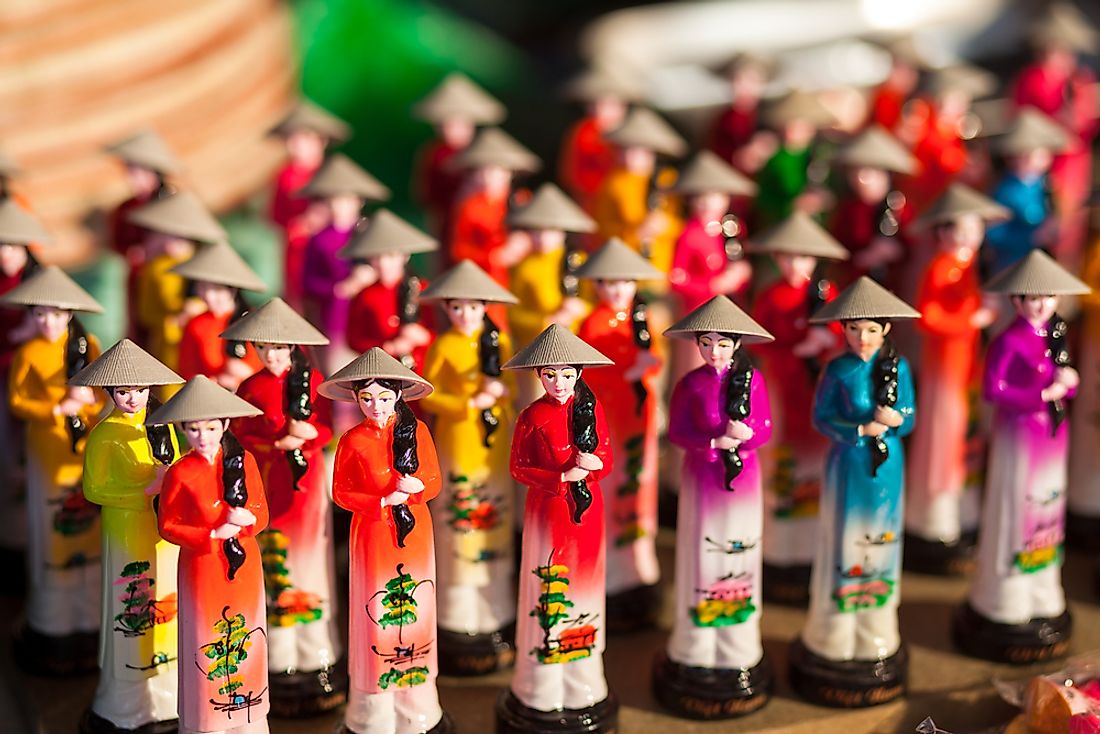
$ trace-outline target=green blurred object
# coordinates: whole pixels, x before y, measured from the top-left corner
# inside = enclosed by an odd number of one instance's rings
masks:
[[[114,344],[126,335],[127,321],[126,285],[128,267],[123,257],[113,252],[103,252],[96,260],[79,270],[70,271],[69,275],[104,307],[104,314],[79,313],[80,321],[90,333],[95,335],[104,349]]]
[[[285,243],[282,232],[270,223],[262,212],[252,207],[243,207],[220,218],[221,223],[228,233],[230,243],[246,262],[260,277],[269,288],[265,293],[242,292],[246,301],[255,307],[283,293]]]

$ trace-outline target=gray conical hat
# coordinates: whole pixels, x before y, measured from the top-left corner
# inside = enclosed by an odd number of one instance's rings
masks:
[[[1072,3],[1059,1],[1049,5],[1044,14],[1038,21],[1030,24],[1030,36],[1031,42],[1042,47],[1054,45],[1088,53],[1095,51],[1100,44],[1100,36],[1085,15]]]
[[[734,196],[751,196],[757,193],[757,185],[709,150],[705,150],[696,154],[685,167],[679,176],[673,189],[680,193],[691,195],[711,193],[722,193]]]
[[[557,186],[552,183],[544,183],[536,192],[529,203],[508,217],[508,224],[515,228],[533,230],[551,229],[582,233],[594,232],[597,226],[595,221]]]
[[[190,380],[169,400],[145,419],[147,423],[154,424],[184,423],[198,421],[247,417],[262,415],[263,411],[202,375],[198,375]]]
[[[500,285],[482,269],[471,260],[463,260],[434,280],[420,295],[421,301],[462,299],[509,304],[518,303],[518,299],[509,291]]]
[[[198,242],[213,242],[225,240],[227,236],[226,231],[217,220],[192,192],[178,191],[166,197],[153,200],[127,213],[128,221],[151,231]]]
[[[155,132],[151,130],[144,130],[125,139],[108,146],[106,150],[128,163],[149,169],[163,175],[169,175],[177,173],[183,168],[162,138]]]
[[[424,397],[432,393],[434,389],[429,382],[412,371],[378,347],[374,347],[345,366],[320,385],[318,392],[329,399],[351,402],[355,402],[357,398],[353,385],[365,380],[380,379],[400,381],[402,397],[406,402]]]
[[[989,222],[1006,220],[1012,216],[1010,210],[964,184],[953,183],[932,205],[913,222],[914,227],[919,230],[950,221],[957,217],[968,214],[977,214]]]
[[[1034,249],[1025,258],[992,277],[983,287],[984,291],[1013,295],[1077,295],[1091,293],[1091,288],[1066,270],[1042,250]]]
[[[630,112],[622,125],[607,134],[606,139],[621,147],[638,147],[650,149],[659,154],[671,157],[680,157],[687,153],[688,147],[683,138],[661,117],[651,109],[644,107],[635,107]]]
[[[556,365],[599,366],[614,365],[613,361],[591,346],[560,324],[552,324],[504,364],[501,368],[512,370],[537,368]]]
[[[782,98],[768,107],[764,114],[764,118],[770,126],[781,126],[795,120],[804,120],[818,127],[824,127],[836,123],[836,118],[820,101],[817,95],[797,89],[790,92]]]
[[[345,155],[338,153],[330,154],[310,181],[300,191],[301,196],[315,198],[324,198],[343,195],[355,195],[367,200],[384,201],[389,199],[391,195],[390,189]]]
[[[0,243],[11,245],[25,245],[48,242],[51,238],[49,234],[36,219],[10,197],[0,200]]]
[[[267,290],[266,284],[248,265],[226,241],[201,246],[190,259],[171,268],[171,272],[193,281],[209,283],[259,292]]]
[[[276,297],[261,307],[251,310],[234,322],[218,336],[224,339],[268,344],[320,346],[329,344],[329,340],[308,321],[292,309],[283,299]]]
[[[535,172],[541,168],[542,162],[537,156],[500,128],[491,127],[480,130],[469,146],[451,158],[446,167],[453,169],[472,169],[491,166],[497,166],[514,171]]]
[[[725,295],[718,295],[698,307],[664,331],[665,336],[691,340],[697,335],[711,332],[736,334],[742,337],[742,343],[757,343],[774,341],[774,337]]]
[[[438,241],[413,226],[386,209],[380,209],[371,216],[365,226],[355,232],[344,247],[337,253],[339,257],[351,260],[364,260],[371,256],[393,253],[413,254],[433,251],[438,249]]]
[[[185,382],[180,376],[129,339],[123,339],[104,352],[99,357],[69,380],[70,385],[97,387],[125,387],[179,384]]]
[[[903,319],[920,318],[920,313],[889,291],[867,276],[863,276],[844,290],[832,301],[824,305],[811,315],[809,322],[814,324],[827,323],[837,321],[871,319]]]
[[[576,272],[578,278],[597,280],[653,280],[661,278],[665,275],[648,260],[618,238],[611,238],[597,251],[590,256]]]
[[[997,87],[997,77],[984,69],[968,64],[960,63],[933,70],[927,74],[925,79],[921,86],[923,91],[934,96],[941,96],[947,93],[956,91],[965,93],[974,98],[983,97],[993,93]]]
[[[307,100],[301,100],[269,133],[273,135],[286,136],[295,131],[304,130],[312,132],[337,142],[346,141],[351,135],[351,128],[346,122]]]
[[[604,98],[615,98],[625,101],[638,101],[642,96],[639,84],[630,79],[619,69],[600,65],[586,69],[568,82],[563,89],[564,95],[568,98],[584,102],[594,101]]]
[[[434,123],[440,123],[448,119],[457,118],[464,119],[479,125],[489,125],[498,124],[504,120],[507,114],[504,106],[496,99],[462,73],[454,72],[445,77],[432,91],[412,108],[413,117]]]
[[[841,147],[834,158],[835,162],[852,167],[865,167],[905,174],[913,173],[916,166],[915,158],[911,154],[897,139],[879,125],[873,125]]]
[[[22,169],[14,159],[4,151],[0,151],[0,177],[12,177],[21,173]]]
[[[101,313],[105,310],[97,301],[58,267],[51,265],[41,268],[24,281],[0,297],[0,303],[27,307],[44,306],[73,311],[80,311],[92,313]]]
[[[893,59],[917,69],[923,69],[928,68],[928,59],[920,50],[911,35],[906,35],[887,37],[874,37],[867,40],[888,52]]]
[[[1016,155],[1025,154],[1040,148],[1046,149],[1052,152],[1059,152],[1065,149],[1070,141],[1067,131],[1053,119],[1032,107],[1025,107],[1020,111],[1003,136],[996,140],[995,145],[997,151],[1004,155]]]
[[[806,255],[835,260],[848,260],[850,255],[847,249],[809,215],[800,211],[794,211],[791,215],[770,229],[757,236],[751,237],[750,250],[755,253]]]

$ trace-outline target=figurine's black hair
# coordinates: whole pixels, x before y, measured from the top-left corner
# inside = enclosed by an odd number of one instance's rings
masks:
[[[226,339],[225,342],[225,353],[229,358],[244,359],[247,355],[247,343],[243,341],[231,340]],[[248,307],[238,289],[234,289],[234,295],[235,309],[229,323],[233,324],[245,315],[248,311]]]
[[[722,399],[722,410],[732,421],[743,421],[751,415],[751,385],[754,372],[754,367],[744,351],[739,348],[735,352],[728,373]],[[738,448],[725,450],[721,454],[724,468],[725,490],[733,491],[732,483],[740,475],[744,467]]]
[[[599,446],[599,438],[596,423],[596,399],[590,388],[581,376],[582,370],[581,366],[573,366],[577,371],[573,402],[571,408],[571,419],[570,432],[573,445],[581,453],[592,453]],[[580,525],[582,515],[591,506],[593,499],[591,492],[588,488],[586,478],[570,483],[570,494],[574,506],[573,521]]]
[[[83,326],[77,317],[73,314],[68,323],[64,355],[64,362],[66,378],[70,379],[87,366],[89,362],[89,344],[87,334]],[[86,435],[87,427],[85,423],[78,414],[66,417],[72,452],[76,454],[78,441]]]
[[[872,366],[872,396],[876,406],[893,407],[898,400],[898,372],[900,359],[892,339],[887,334]],[[889,457],[889,449],[883,436],[871,437],[870,447],[872,453],[871,460],[872,476],[876,476],[879,468]],[[891,322],[887,319],[874,318],[869,320],[878,324],[885,329]]]
[[[244,507],[248,499],[244,466],[244,450],[234,435],[226,428],[221,439],[222,457],[222,478],[223,498],[230,507]],[[224,539],[222,544],[223,552],[228,562],[227,579],[233,581],[236,573],[243,565],[246,559],[245,552],[237,537]]]
[[[480,372],[487,377],[496,378],[501,375],[500,330],[487,313],[483,320],[483,328],[478,340],[478,350]],[[499,420],[490,407],[481,411],[481,421],[484,429],[483,444],[487,449],[492,443],[492,438],[499,426]]]
[[[285,412],[288,419],[306,421],[313,416],[311,389],[312,368],[306,355],[298,346],[293,345],[290,354],[291,364],[284,386]],[[299,483],[308,470],[309,464],[301,448],[285,451],[292,477],[292,486],[295,491],[300,490]]]
[[[399,398],[395,405],[396,420],[393,431],[392,443],[393,469],[401,475],[413,475],[419,468],[417,437],[418,422],[414,414],[403,398]],[[407,504],[391,505],[391,513],[396,529],[396,538],[398,547],[405,547],[405,539],[415,526],[415,519]],[[382,378],[371,378],[357,382],[353,387],[356,394],[374,382],[399,395],[403,386],[402,381]]]
[[[651,351],[652,339],[647,320],[647,304],[643,297],[636,295],[631,308],[631,319],[632,335],[634,343],[640,350]],[[648,392],[643,379],[640,378],[632,383],[632,387],[635,393],[636,401],[636,414],[640,416],[644,413]]]
[[[1072,363],[1067,341],[1068,323],[1056,312],[1046,324],[1046,343],[1048,352],[1057,368],[1070,367]],[[1066,418],[1066,408],[1064,400],[1059,399],[1047,403],[1052,421],[1052,435],[1056,434],[1060,426]]]

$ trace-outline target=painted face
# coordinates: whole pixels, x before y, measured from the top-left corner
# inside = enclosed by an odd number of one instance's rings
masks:
[[[692,197],[691,203],[693,212],[696,217],[704,221],[720,220],[728,212],[730,205],[730,196],[724,193],[716,192],[709,192]]]
[[[595,280],[595,287],[599,300],[620,312],[626,312],[630,310],[637,292],[637,283],[632,280]]]
[[[861,201],[878,204],[886,197],[890,190],[890,178],[889,173],[881,169],[870,167],[860,167],[851,170],[848,175],[848,179],[852,188]]]
[[[28,261],[28,256],[27,249],[22,246],[6,244],[0,244],[0,270],[6,277],[11,277],[15,275],[24,268]]]
[[[1058,296],[1046,295],[1013,296],[1012,301],[1018,314],[1034,325],[1044,324],[1052,318],[1058,308]]]
[[[485,303],[477,300],[456,299],[445,302],[445,311],[452,326],[463,334],[472,334],[482,326],[486,310]]]
[[[816,129],[813,123],[807,120],[795,118],[786,123],[783,128],[783,136],[784,146],[791,150],[802,150],[809,146],[813,139],[816,133]]]
[[[255,349],[262,365],[271,373],[276,376],[281,375],[290,369],[291,361],[292,345],[267,343],[254,343]]]
[[[655,152],[647,148],[634,146],[628,146],[623,151],[623,159],[624,167],[632,173],[647,176],[652,174],[656,165],[656,157]]]
[[[531,237],[533,248],[538,252],[542,253],[560,250],[565,246],[566,234],[563,230],[549,229],[541,229],[531,231]]]
[[[317,168],[322,164],[326,145],[326,139],[312,130],[294,130],[286,138],[285,144],[288,154],[293,161],[301,166],[313,169]]]
[[[380,283],[389,286],[393,286],[402,280],[405,276],[409,255],[404,253],[392,252],[370,257],[367,261],[376,272]]]
[[[236,289],[228,286],[199,281],[196,285],[195,290],[197,296],[204,301],[210,311],[217,315],[232,313],[236,308]]]
[[[575,367],[568,365],[555,365],[538,368],[537,375],[542,386],[549,396],[560,403],[564,403],[574,395],[576,384],[579,377],[579,372]]]
[[[479,169],[476,175],[483,190],[492,198],[499,199],[506,198],[511,191],[512,179],[512,171],[499,166],[486,166]]]
[[[944,228],[945,235],[943,242],[946,250],[955,252],[964,259],[971,259],[983,243],[985,235],[985,222],[979,214],[969,213],[958,216],[949,227]]]
[[[189,445],[209,460],[213,459],[220,447],[222,437],[230,421],[222,419],[211,419],[207,420],[183,423],[181,427]]]
[[[714,332],[708,332],[698,336],[696,341],[699,352],[705,364],[717,370],[723,370],[732,362],[734,355],[740,345],[740,340],[729,336]]]
[[[357,394],[357,401],[361,411],[365,417],[378,425],[383,425],[395,414],[397,402],[401,394],[376,382],[372,382],[359,390]]]
[[[785,281],[793,285],[800,285],[812,279],[817,265],[817,258],[809,255],[776,254],[775,260],[782,276]]]
[[[465,148],[472,142],[476,129],[473,123],[464,118],[451,117],[441,122],[438,128],[438,132],[443,141],[452,148],[461,150]]]
[[[850,350],[866,362],[883,346],[886,336],[892,328],[890,324],[882,325],[875,321],[869,320],[852,320],[843,322],[843,330],[846,342]]]
[[[363,202],[361,198],[353,194],[340,194],[329,198],[328,203],[331,216],[331,221],[334,227],[342,231],[346,231],[352,229],[360,219]]]
[[[111,397],[116,407],[123,413],[130,414],[139,412],[147,407],[150,391],[149,386],[126,386],[124,387],[116,387],[111,390]]]
[[[132,191],[137,195],[142,196],[150,196],[156,191],[160,184],[160,178],[156,172],[145,167],[132,164],[127,164],[126,169],[126,175]]]
[[[747,104],[759,100],[763,93],[766,83],[766,78],[763,70],[755,65],[747,65],[738,70],[732,77],[730,81],[732,96],[735,103]]]
[[[1011,161],[1012,168],[1021,178],[1032,178],[1041,176],[1048,172],[1053,161],[1052,153],[1047,148],[1036,148],[1022,155],[1016,156]]]
[[[53,342],[66,335],[69,322],[72,316],[72,312],[48,306],[33,306],[30,311],[37,333],[48,341]]]
[[[608,131],[619,127],[624,120],[627,108],[625,102],[617,97],[606,96],[601,97],[590,103],[589,108],[589,113],[595,120],[597,127],[602,131]]]
[[[938,105],[941,118],[948,123],[959,120],[968,114],[972,100],[970,94],[962,90],[956,89],[952,89],[944,92],[938,99]]]

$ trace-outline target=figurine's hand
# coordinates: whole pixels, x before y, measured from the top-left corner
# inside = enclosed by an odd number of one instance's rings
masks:
[[[422,480],[414,476],[405,475],[399,478],[396,483],[396,491],[409,495],[420,493],[424,491],[425,486]]]
[[[624,378],[629,382],[635,382],[643,378],[650,369],[660,364],[660,360],[648,350],[639,350],[634,364],[624,372]]]
[[[576,459],[576,466],[590,472],[594,471],[598,471],[602,469],[604,465],[603,461],[595,454],[582,452],[577,454]]]
[[[869,270],[884,265],[895,262],[901,258],[904,253],[904,247],[893,237],[877,236],[871,242],[869,246],[855,255],[854,262],[860,269]]]
[[[508,394],[508,390],[506,385],[502,380],[495,378],[490,378],[485,380],[481,390],[497,398],[501,398]]]
[[[221,373],[216,377],[216,381],[219,385],[227,390],[234,392],[239,386],[242,379],[227,370]]]
[[[497,402],[497,398],[491,394],[483,391],[476,394],[470,400],[470,406],[477,410],[486,410],[492,408]]]
[[[383,345],[383,349],[392,356],[398,359],[412,353],[416,345],[410,340],[400,334]]]
[[[1052,402],[1063,399],[1070,389],[1064,383],[1056,381],[1046,388],[1041,391],[1041,399],[1045,402]]]
[[[827,207],[827,195],[824,191],[817,189],[808,189],[798,196],[794,202],[794,208],[807,214],[815,215]]]
[[[835,335],[826,328],[812,327],[807,332],[806,337],[792,348],[792,354],[796,357],[803,359],[812,358],[835,346]]]
[[[752,439],[755,434],[753,429],[746,424],[740,421],[730,420],[727,424],[725,435],[741,442]]]
[[[96,397],[92,388],[85,386],[74,386],[68,388],[67,396],[72,399],[84,405],[90,405],[95,403]]]
[[[1077,388],[1079,384],[1079,374],[1074,368],[1067,366],[1058,369],[1055,375],[1055,380],[1060,383],[1066,386],[1067,391]]]
[[[319,434],[317,428],[308,421],[292,419],[288,422],[288,434],[295,437],[308,441],[316,439]]]
[[[713,292],[721,294],[736,293],[748,282],[752,275],[752,266],[747,260],[738,260],[728,264],[720,274],[711,279],[710,285]]]
[[[740,446],[742,441],[728,435],[724,435],[711,439],[711,448],[721,450],[733,450]]]
[[[877,406],[874,415],[874,421],[890,428],[896,428],[902,425],[904,419],[900,412],[891,407],[883,406]]]
[[[246,508],[242,507],[231,507],[227,515],[227,522],[242,527],[242,528],[251,526],[256,523],[256,518],[254,514]]]
[[[32,338],[36,333],[36,327],[34,321],[28,316],[17,326],[8,332],[8,340],[14,345],[21,344]]]
[[[395,491],[385,496],[381,500],[381,505],[382,507],[406,504],[409,498],[409,494],[399,491]]]
[[[306,442],[303,438],[288,434],[275,441],[273,445],[275,449],[282,451],[290,451],[302,448]]]
[[[226,540],[234,537],[238,535],[242,528],[235,524],[228,522],[221,525],[217,528],[211,531],[211,538],[218,540]]]
[[[863,436],[868,437],[878,437],[884,434],[888,430],[888,426],[876,421],[871,421],[861,426]]]
[[[180,314],[180,324],[184,324],[192,318],[206,311],[207,309],[205,304],[201,299],[193,298],[187,298],[185,302]]]
[[[994,309],[983,306],[973,313],[970,320],[971,327],[977,329],[984,329],[991,325],[996,319],[997,313]]]
[[[562,473],[561,478],[563,482],[575,482],[587,478],[589,471],[576,466]]]
[[[432,336],[431,332],[420,323],[412,323],[401,326],[401,337],[408,340],[415,346],[424,346],[430,343]]]
[[[70,397],[66,397],[59,404],[55,405],[53,411],[55,415],[70,416],[77,415],[85,406],[83,403]]]
[[[504,245],[497,250],[493,259],[502,266],[509,268],[519,263],[530,253],[532,246],[529,234],[524,231],[515,231],[510,234]]]
[[[649,240],[655,238],[665,231],[669,225],[669,216],[663,211],[657,210],[649,213],[638,228],[638,232],[641,240]]]

